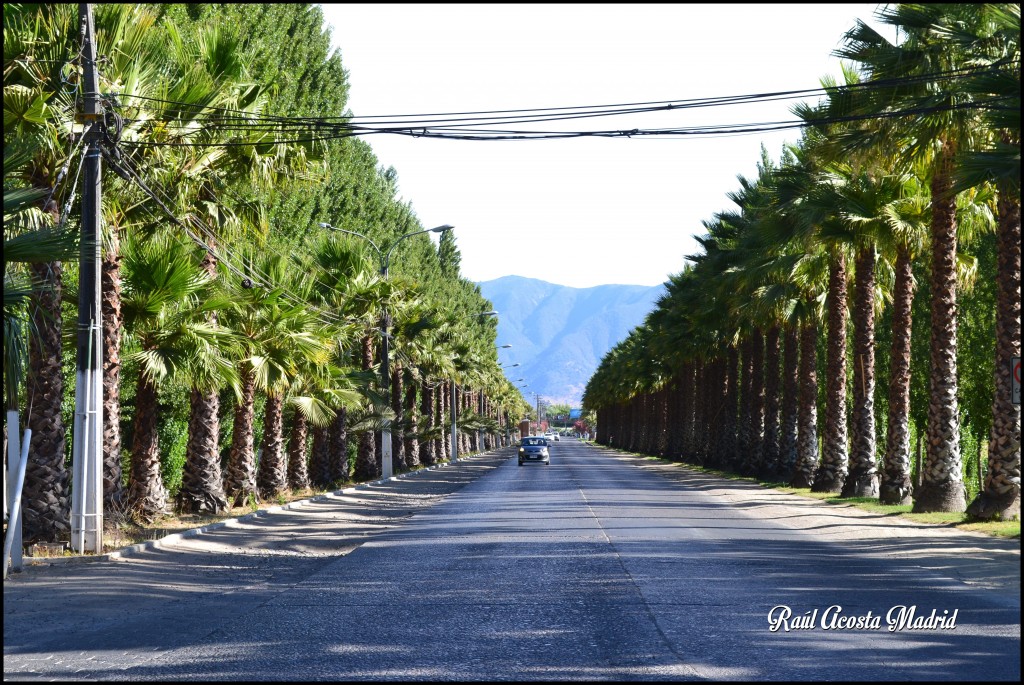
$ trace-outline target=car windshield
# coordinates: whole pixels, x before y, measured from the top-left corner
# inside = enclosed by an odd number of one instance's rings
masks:
[[[528,437],[522,439],[522,445],[527,446],[542,446],[546,445],[546,439],[541,437]]]

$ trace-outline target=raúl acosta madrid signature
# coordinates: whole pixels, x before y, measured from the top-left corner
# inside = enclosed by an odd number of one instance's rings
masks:
[[[862,614],[845,614],[842,606],[836,604],[823,609],[815,608],[796,615],[788,605],[775,605],[768,613],[768,628],[770,632],[782,632],[817,630],[880,630],[884,628],[891,632],[907,630],[954,630],[959,609],[947,610],[932,609],[929,613],[918,609],[917,605],[897,605],[890,608],[883,614],[875,614],[870,610]]]

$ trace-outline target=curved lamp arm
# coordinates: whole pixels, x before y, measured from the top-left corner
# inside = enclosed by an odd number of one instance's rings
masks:
[[[341,228],[335,227],[325,222],[320,222],[318,226],[335,231],[349,234],[364,238],[377,252],[380,257],[383,258],[380,248],[367,236],[361,233]]]

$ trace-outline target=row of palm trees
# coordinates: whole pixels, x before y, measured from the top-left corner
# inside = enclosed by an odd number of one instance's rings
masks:
[[[406,241],[396,256],[416,264],[423,276],[382,279],[356,238],[290,239],[271,230],[265,198],[339,193],[355,228],[380,239],[419,230],[415,216],[394,197],[393,178],[377,173],[364,145],[279,140],[257,123],[270,102],[271,84],[253,83],[238,43],[213,22],[180,27],[145,5],[108,5],[97,14],[101,91],[105,94],[104,147],[102,275],[104,508],[148,521],[168,510],[167,465],[158,437],[171,388],[188,390],[188,439],[176,506],[183,512],[222,512],[230,505],[278,495],[284,490],[374,478],[381,472],[379,443],[382,422],[392,422],[397,472],[451,457],[443,432],[448,398],[454,393],[463,429],[461,452],[495,446],[511,412],[518,414],[526,404],[500,372],[494,348],[495,325],[468,315],[491,308],[473,285],[450,270],[443,274],[438,253],[426,237]],[[21,406],[32,436],[23,507],[25,542],[67,540],[70,486],[66,466],[68,436],[62,410],[67,398],[62,302],[76,270],[75,176],[81,153],[78,8],[74,5],[5,6],[5,341],[8,418]],[[395,320],[390,329],[396,353],[391,398],[379,386],[376,362],[379,318],[385,308]],[[296,218],[290,234],[305,235],[320,217]],[[341,166],[367,164],[373,173],[366,179],[346,175]],[[222,417],[230,418],[230,447],[223,445]],[[233,125],[222,125],[210,113],[230,112]],[[358,442],[350,469],[349,436]],[[487,430],[486,444],[477,444],[477,430]],[[260,410],[263,432],[256,447]]]
[[[111,503],[122,503],[139,518],[150,519],[167,510],[156,428],[160,382],[176,380],[189,388],[191,406],[184,471],[175,506],[182,512],[221,512],[231,505],[275,497],[289,489],[324,488],[350,480],[372,479],[381,473],[378,431],[382,420],[392,420],[396,473],[451,457],[435,447],[447,444],[443,384],[458,381],[475,389],[461,392],[460,422],[466,434],[461,450],[468,453],[500,444],[513,407],[511,390],[498,372],[494,356],[488,361],[470,346],[456,344],[460,322],[429,306],[412,288],[381,279],[359,245],[329,235],[315,244],[305,271],[279,255],[247,255],[243,260],[274,287],[246,283],[223,271],[215,278],[202,267],[202,251],[171,234],[130,238],[124,249],[123,332],[138,343],[129,361],[138,364],[129,476],[125,490],[111,488],[105,492]],[[391,397],[381,396],[374,351],[380,310],[386,306],[394,319],[395,366]],[[204,397],[210,393],[218,401],[225,387],[234,391],[230,453],[221,472],[219,411],[207,412]],[[264,402],[263,433],[257,450],[254,421],[258,395]],[[350,468],[347,440],[350,432],[359,437],[359,451]],[[485,445],[476,444],[475,430],[486,428]],[[484,401],[483,412],[470,411],[468,404]],[[309,279],[307,273],[323,273],[323,278]]]
[[[862,22],[848,32],[837,55],[851,61],[842,87],[826,79],[827,97],[819,105],[794,108],[808,125],[799,144],[788,146],[777,165],[763,153],[758,175],[729,196],[739,207],[704,222],[703,251],[667,283],[667,291],[645,322],[605,357],[587,387],[583,404],[598,413],[598,442],[791,481],[794,486],[899,504],[914,501],[915,511],[965,511],[979,518],[1019,517],[1020,413],[1010,396],[1010,361],[1020,355],[1020,5],[898,5],[880,9],[878,19],[899,29],[900,42],[893,45]],[[973,261],[957,249],[965,238],[995,228],[998,248],[994,395],[987,475],[981,493],[968,507],[962,473],[957,372],[957,297],[973,276]],[[911,326],[915,265],[930,275],[930,384],[925,443],[927,453],[918,490],[912,488],[910,446]],[[884,444],[880,444],[874,403],[876,377],[875,320],[890,301],[892,335]],[[825,378],[819,382],[817,356],[823,352]],[[823,383],[823,423],[819,422],[819,385]]]

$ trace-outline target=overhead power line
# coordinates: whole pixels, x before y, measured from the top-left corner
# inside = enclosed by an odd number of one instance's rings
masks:
[[[171,101],[121,94],[116,97],[178,106],[166,110],[171,119],[158,121],[173,132],[175,123],[189,122],[180,135],[164,141],[125,141],[128,146],[206,146],[209,142],[192,142],[191,136],[215,131],[222,134],[237,133],[240,138],[217,143],[224,146],[241,146],[312,143],[347,137],[385,134],[457,140],[513,140],[588,137],[667,137],[743,135],[849,121],[919,115],[959,109],[1012,109],[1019,105],[1016,99],[995,97],[983,101],[890,112],[883,114],[815,120],[793,120],[719,125],[589,130],[538,130],[518,127],[544,123],[760,103],[867,90],[910,86],[989,73],[1005,68],[1008,64],[946,71],[893,80],[883,80],[840,86],[717,97],[584,106],[360,117],[290,117],[263,115],[227,108],[201,108]],[[155,119],[137,120],[125,116],[126,123],[157,123]]]

